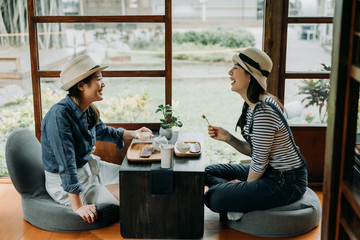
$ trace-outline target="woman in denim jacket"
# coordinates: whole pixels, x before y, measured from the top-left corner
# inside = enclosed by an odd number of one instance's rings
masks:
[[[246,212],[257,210],[262,210],[289,204],[300,199],[306,190],[307,184],[307,169],[305,161],[294,141],[291,131],[283,114],[283,107],[277,99],[266,91],[266,80],[272,68],[272,60],[262,51],[255,48],[247,48],[238,55],[233,56],[234,66],[229,72],[231,83],[231,90],[240,94],[244,101],[242,113],[237,124],[240,128],[245,141],[237,138],[221,127],[208,126],[208,133],[211,138],[228,143],[238,151],[251,157],[251,164],[217,164],[206,167],[205,172],[205,182],[209,189],[205,195],[205,204],[213,211],[225,214],[231,220],[237,220]]]
[[[121,149],[123,145],[123,140],[136,138],[136,133],[145,131],[152,133],[148,128],[143,127],[135,131],[131,131],[120,128],[116,129],[105,125],[100,118],[100,112],[93,102],[102,100],[104,84],[101,71],[107,67],[98,66],[89,55],[81,55],[68,62],[60,74],[61,79],[64,84],[61,88],[68,91],[68,95],[58,103],[52,106],[42,121],[41,130],[42,159],[45,172],[46,189],[50,196],[56,201],[64,205],[71,205],[72,209],[86,221],[92,224],[97,217],[96,204],[105,203],[111,203],[119,205],[119,189],[118,174],[120,166],[102,161],[91,153],[95,150],[95,141],[113,142],[117,144],[117,149]]]

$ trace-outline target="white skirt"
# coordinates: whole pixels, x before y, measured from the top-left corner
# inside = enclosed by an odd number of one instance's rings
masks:
[[[88,163],[81,168],[77,169],[79,181],[83,188],[83,190],[80,194],[83,206],[84,205],[106,203],[111,203],[119,206],[119,201],[115,197],[105,186],[112,184],[119,184],[119,171],[121,166],[116,164],[110,163],[100,160],[99,164],[101,184],[99,182],[97,177],[91,174],[90,168]],[[70,205],[70,202],[67,191],[66,193],[61,186],[62,181],[59,173],[53,173],[45,171],[45,186],[48,193],[55,201],[63,205]]]

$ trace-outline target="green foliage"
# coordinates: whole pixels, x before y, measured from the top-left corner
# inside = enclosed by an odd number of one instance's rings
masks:
[[[26,128],[35,133],[32,95],[26,95],[17,98],[17,102],[0,108],[0,175],[6,175],[8,174],[5,162],[5,144],[8,137],[17,127]],[[151,100],[146,92],[139,94],[129,94],[121,98],[115,97],[111,97],[107,102],[103,101],[97,103],[102,111],[101,117],[104,122],[134,122],[139,116],[144,114],[148,116],[148,112],[145,108],[146,104]],[[43,114],[45,115],[52,105],[60,101],[65,95],[64,91],[53,90],[47,87],[42,87],[42,96]]]
[[[161,123],[161,127],[164,129],[166,129],[174,127],[182,127],[183,125],[184,124],[180,121],[180,117],[178,116],[173,116],[173,110],[172,106],[168,105],[165,105],[165,107],[162,103],[161,106],[160,104],[155,112],[156,113],[161,112],[163,117],[163,118],[160,119]]]
[[[161,27],[158,27],[146,29],[126,29],[122,27],[117,28],[119,29],[108,29],[104,28],[100,29],[97,29],[94,35],[96,40],[102,40],[112,42],[121,42],[127,44],[131,49],[138,50],[150,49],[155,50],[164,50],[165,40],[164,35],[162,31]]]
[[[234,51],[231,49],[223,47],[219,45],[209,45],[205,46],[200,44],[189,42],[181,44],[173,44],[173,48],[174,50],[173,54],[173,58],[179,60],[189,60],[207,62],[224,62],[231,61],[232,56],[234,55]]]
[[[219,148],[215,150],[214,154],[217,158],[216,157],[216,161],[223,162],[227,162],[231,164],[236,163],[238,163],[238,153],[233,151],[229,151],[228,149]]]
[[[32,96],[23,96],[17,98],[17,102],[14,104],[10,104],[5,107],[0,108],[0,175],[7,175],[8,173],[5,162],[5,146],[6,140],[13,130],[14,131],[17,127],[29,128],[28,129],[34,132],[34,124],[33,109]]]
[[[248,31],[244,29],[224,28],[218,28],[214,29],[197,31],[177,32],[173,32],[172,38],[173,48],[173,58],[180,60],[192,60],[208,62],[229,61],[236,50],[235,49],[243,48],[255,45],[255,40],[252,34]],[[95,33],[95,39],[110,42],[121,42],[126,44],[133,50],[151,51],[153,51],[154,56],[164,58],[163,53],[165,41],[163,29],[159,27],[146,29],[126,29],[121,27],[115,30],[104,29],[98,29]],[[133,51],[132,54],[136,54],[136,51]]]
[[[173,58],[180,60],[191,60],[209,62],[230,61],[235,51],[234,49],[243,48],[255,45],[255,40],[252,34],[246,30],[240,29],[217,28],[215,29],[197,31],[177,32],[173,33]]]
[[[306,123],[307,121],[309,124],[313,121],[315,117],[311,115],[313,114],[310,112],[308,112],[305,116]]]
[[[307,80],[303,79],[303,85],[299,86],[299,90],[298,94],[302,94],[306,95],[306,97],[302,99],[301,103],[306,102],[305,108],[310,107],[308,106],[314,105],[318,107],[318,110],[321,123],[325,123],[326,122],[327,114],[327,103],[328,101],[330,84],[328,79],[319,79],[315,80],[311,79]],[[325,110],[324,115],[322,112],[323,108],[325,108]]]
[[[0,151],[0,176],[4,176],[8,175],[8,172],[5,161],[5,155],[3,151]],[[2,148],[1,144],[0,143],[0,148]]]
[[[323,70],[328,71],[330,72],[331,70],[331,66],[327,66],[326,64],[322,63],[321,64],[323,68]]]
[[[23,96],[16,98],[17,102],[14,104],[10,104],[0,109],[0,139],[3,143],[11,133],[13,131],[18,127],[27,128],[34,132],[34,122],[33,107],[32,96]]]
[[[106,98],[106,101],[102,101],[97,103],[101,111],[101,118],[103,122],[136,122],[140,115],[145,115],[145,119],[149,116],[149,112],[146,108],[146,104],[151,100],[148,93],[144,92],[140,94],[132,94],[130,93],[125,96],[121,98],[117,97],[112,97]]]
[[[252,34],[248,31],[243,29],[225,28],[220,27],[215,29],[196,31],[190,31],[182,33],[183,32],[177,32],[173,33],[173,43],[182,44],[188,42],[197,43],[197,44],[206,46],[209,45],[217,45],[228,48],[242,48],[252,46],[255,44],[255,40]]]

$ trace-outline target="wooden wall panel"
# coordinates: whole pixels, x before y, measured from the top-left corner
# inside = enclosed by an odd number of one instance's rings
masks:
[[[127,150],[130,145],[131,141],[132,140],[125,140],[123,149],[119,150],[116,149],[116,144],[109,142],[101,142],[97,141],[95,145],[96,146],[96,150],[94,154],[101,157],[102,160],[113,163],[121,165],[123,160],[126,155]],[[121,127],[128,130],[135,130],[140,128],[144,126],[152,130],[154,134],[158,134],[157,133],[160,127],[160,123],[110,123],[106,125],[108,125],[117,128]]]
[[[308,171],[309,185],[321,185],[323,180],[324,164],[325,151],[326,133],[326,127],[304,127],[292,126],[291,129],[293,133],[296,144],[298,145],[302,154],[305,158],[307,162],[308,167]]]
[[[97,141],[95,145],[96,146],[96,150],[94,154],[101,157],[101,159],[107,162],[113,163],[121,165],[123,160],[126,155],[126,152],[131,142],[131,140],[127,140],[125,141],[124,142],[124,148],[120,150],[116,150],[116,144],[107,142],[101,142]]]

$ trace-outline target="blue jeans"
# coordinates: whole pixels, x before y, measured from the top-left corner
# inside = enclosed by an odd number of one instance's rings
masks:
[[[307,170],[305,165],[296,169],[285,171],[276,170],[269,165],[262,178],[251,182],[246,182],[249,171],[249,165],[245,164],[214,164],[205,168],[205,183],[209,188],[205,195],[205,205],[211,210],[218,213],[231,212],[242,212],[244,213],[256,210],[262,210],[290,204],[300,199],[306,191],[307,183]],[[227,182],[238,178],[242,182],[232,183]]]

